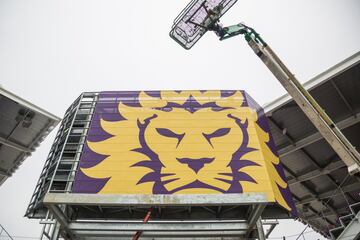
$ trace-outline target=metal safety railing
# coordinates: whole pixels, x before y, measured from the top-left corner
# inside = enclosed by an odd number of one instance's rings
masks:
[[[25,216],[39,218],[44,218],[47,213],[47,209],[42,205],[42,201],[47,192],[54,192],[67,193],[71,192],[72,187],[78,167],[78,164],[89,126],[92,115],[94,111],[97,99],[97,93],[82,93],[67,110],[61,123],[53,144],[33,194]]]

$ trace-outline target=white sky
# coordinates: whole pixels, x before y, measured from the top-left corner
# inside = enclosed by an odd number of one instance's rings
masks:
[[[184,50],[168,37],[168,33],[174,19],[188,1],[159,0],[134,0],[128,1],[112,0],[0,0],[0,84],[5,88],[61,117],[69,105],[82,91],[123,90],[204,89],[244,89],[261,104],[271,101],[285,93],[281,86],[249,48],[242,38],[235,38],[220,43],[213,33],[209,33],[190,51]],[[360,0],[355,0],[239,0],[223,19],[223,25],[230,25],[243,21],[257,29],[299,79],[304,82],[360,50]],[[29,220],[23,217],[26,208],[54,137],[54,131],[31,157],[27,159],[17,172],[0,187],[0,222],[13,235],[20,236],[39,237],[41,227],[36,220]],[[303,230],[303,225],[286,221],[281,223],[271,236],[271,238],[297,234]],[[318,235],[311,233],[305,235],[307,239],[317,239]]]

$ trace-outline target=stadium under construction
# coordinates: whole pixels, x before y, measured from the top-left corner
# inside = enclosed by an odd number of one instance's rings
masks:
[[[127,238],[140,235],[144,238],[228,237],[235,240],[240,237],[265,239],[276,225],[276,219],[296,218],[325,236],[337,239],[346,239],[359,233],[358,225],[360,180],[358,175],[350,175],[346,166],[290,97],[286,95],[261,108],[244,90],[202,91],[116,91],[83,93],[67,110],[61,124],[28,208],[26,215],[31,218],[40,218],[44,225],[43,238],[55,239],[61,236],[68,239],[102,239]],[[360,54],[357,53],[309,81],[304,85],[336,123],[353,145],[359,148],[359,98]],[[263,225],[270,225],[268,234],[263,231]]]
[[[241,38],[261,66],[268,69],[273,76],[272,80],[278,81],[287,93],[262,107],[243,89],[147,90],[120,91],[116,89],[80,93],[85,85],[80,85],[73,97],[79,95],[67,109],[62,119],[0,87],[0,187],[33,152],[59,123],[57,131],[25,213],[25,217],[39,220],[43,227],[40,239],[58,240],[157,239],[211,239],[216,240],[255,239],[264,240],[270,237],[280,220],[297,220],[307,226],[296,238],[305,240],[304,232],[308,227],[325,238],[337,240],[360,240],[360,234],[360,69],[360,51],[310,80],[302,84],[259,33],[253,28],[243,22],[224,27],[220,20],[238,0],[191,0],[175,19],[168,36],[186,50],[192,49],[206,33],[213,33],[221,41],[236,37]],[[13,239],[0,223],[0,238]],[[221,62],[214,53],[213,62]],[[187,61],[193,55],[185,55]]]

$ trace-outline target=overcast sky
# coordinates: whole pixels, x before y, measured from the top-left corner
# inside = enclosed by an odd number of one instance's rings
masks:
[[[242,38],[234,38],[220,43],[213,33],[207,33],[190,52],[179,47],[168,35],[173,20],[188,1],[160,0],[80,0],[0,0],[0,84],[6,89],[61,117],[68,106],[82,91],[125,90],[202,89],[244,89],[261,104],[269,102],[282,95],[284,91],[278,82],[253,53]],[[304,82],[360,50],[360,0],[240,0],[223,18],[223,25],[229,25],[244,22],[257,29],[299,79]],[[39,237],[41,227],[36,220],[29,220],[23,217],[25,211],[54,137],[54,131],[42,144],[32,156],[26,160],[17,172],[0,187],[0,224],[4,225],[11,234],[16,236]],[[301,223],[283,222],[270,237],[298,234],[304,227]],[[315,233],[307,233],[305,239],[317,239]]]

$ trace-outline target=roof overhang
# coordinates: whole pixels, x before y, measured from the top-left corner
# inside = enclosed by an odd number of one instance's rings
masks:
[[[59,122],[60,118],[39,107],[0,87],[0,170],[0,186],[9,177],[11,176],[26,158],[31,155],[44,139]]]
[[[270,121],[270,126],[278,152],[285,169],[287,179],[294,198],[301,221],[309,223],[312,227],[327,236],[327,230],[339,224],[338,217],[349,213],[348,204],[360,201],[360,178],[356,176],[350,176],[345,165],[289,95],[287,94],[264,106],[264,110]],[[305,87],[341,130],[354,146],[360,150],[360,51],[310,80],[304,84]]]

